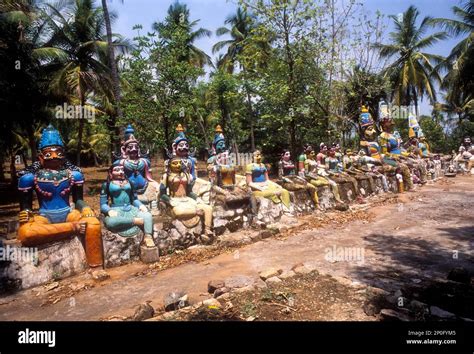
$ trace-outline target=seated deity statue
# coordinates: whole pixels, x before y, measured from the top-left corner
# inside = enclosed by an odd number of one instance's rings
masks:
[[[134,186],[138,200],[149,207],[154,214],[157,210],[157,204],[159,196],[159,183],[154,180],[151,175],[151,163],[147,153],[142,153],[140,149],[139,142],[134,135],[134,128],[129,124],[125,131],[124,139],[121,146],[121,156],[113,163],[113,167],[119,165],[123,166],[126,177]]]
[[[403,177],[403,187],[400,183],[398,188],[405,191],[405,186],[409,190],[413,190],[413,184],[409,167],[406,163],[407,158],[402,152],[399,139],[396,135],[393,134],[393,129],[394,123],[391,117],[384,115],[381,120],[382,133],[379,136],[379,143],[382,155],[382,161],[386,164],[400,169],[400,173]]]
[[[286,190],[291,191],[306,190],[311,197],[316,207],[319,204],[316,186],[308,182],[305,178],[300,176],[296,174],[296,167],[291,159],[291,154],[289,150],[283,150],[285,151],[281,154],[281,158],[278,165],[278,175],[279,179],[278,183]]]
[[[461,145],[458,150],[458,154],[455,156],[454,161],[455,168],[462,170],[464,172],[469,172],[474,175],[474,144],[471,143],[471,137],[465,137]]]
[[[216,133],[212,145],[212,152],[207,162],[207,167],[209,175],[209,179],[212,185],[212,190],[216,201],[228,207],[234,205],[238,205],[251,203],[252,208],[256,213],[255,206],[255,198],[245,189],[240,187],[236,182],[236,167],[233,162],[229,151],[226,147],[226,143],[221,126],[219,124],[216,128]]]
[[[246,165],[246,182],[253,192],[254,197],[262,197],[270,199],[275,203],[282,203],[287,210],[288,211],[290,207],[290,196],[288,191],[276,183],[269,180],[267,167],[262,162],[262,156],[260,151],[256,150],[253,154],[253,163]]]
[[[212,227],[212,218],[213,208],[199,200],[196,194],[192,191],[193,179],[184,160],[176,156],[166,161],[165,172],[162,178],[160,188],[160,198],[169,208],[172,217],[182,221],[185,226],[188,226],[188,221],[197,217],[204,216],[204,227],[206,236],[213,236]]]
[[[304,178],[312,185],[316,187],[330,185],[332,192],[337,203],[344,204],[341,200],[337,183],[329,178],[329,174],[326,172],[325,159],[326,157],[323,152],[327,150],[324,144],[320,145],[321,152],[320,153],[320,160],[322,164],[320,165],[316,159],[317,158],[312,146],[307,143],[304,147],[304,152],[298,157],[298,173],[300,177]]]
[[[134,237],[143,227],[144,235],[143,243],[147,247],[156,247],[152,238],[153,228],[153,221],[152,216],[145,205],[137,199],[136,192],[133,186],[126,177],[123,165],[116,166],[111,166],[109,170],[107,182],[103,183],[100,195],[100,203],[101,211],[105,217],[104,222],[107,229],[124,237]]]
[[[23,246],[37,246],[64,239],[71,236],[77,235],[83,238],[87,261],[90,267],[103,266],[103,257],[101,231],[100,223],[91,208],[87,206],[83,199],[83,192],[84,176],[80,168],[76,167],[66,160],[63,141],[59,133],[53,126],[49,126],[43,130],[39,145],[39,160],[20,173],[18,188],[20,192],[20,205],[18,239]],[[39,205],[39,211],[36,215],[32,210],[33,189],[36,193]],[[74,204],[69,204],[71,195]]]
[[[325,160],[326,170],[334,181],[340,183],[349,182],[353,184],[354,190],[356,194],[360,194],[358,187],[358,183],[356,179],[344,171],[343,164],[340,159],[336,155],[336,149],[332,147],[328,151],[328,155]]]

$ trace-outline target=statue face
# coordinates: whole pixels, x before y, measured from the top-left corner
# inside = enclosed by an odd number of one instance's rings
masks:
[[[59,146],[50,146],[52,147],[47,147],[41,150],[39,157],[42,166],[48,169],[56,170],[60,168],[64,163],[65,156],[63,148]]]
[[[328,151],[328,149],[326,145],[325,145],[321,148],[321,152],[324,154],[326,154]]]
[[[387,132],[391,132],[394,125],[394,123],[392,119],[389,119],[382,121],[382,129]]]
[[[172,159],[170,163],[170,168],[171,172],[176,173],[180,173],[182,169],[182,161],[179,159]]]
[[[125,175],[124,168],[122,165],[117,165],[119,166],[114,166],[111,173],[112,180],[123,180],[125,179]]]
[[[372,139],[374,136],[376,132],[375,127],[372,125],[365,129],[364,134],[365,135],[367,139]]]
[[[291,155],[292,154],[288,151],[284,153],[282,157],[283,160],[287,162],[290,161]]]
[[[125,148],[125,151],[128,157],[132,159],[138,159],[140,150],[139,151],[139,147],[138,142],[129,142]]]
[[[255,152],[254,155],[254,161],[257,163],[261,163],[262,157],[261,153],[259,152]]]
[[[219,141],[216,145],[216,151],[217,153],[221,153],[221,152],[225,151],[226,147],[225,142],[226,141],[223,140]]]
[[[176,146],[176,155],[180,157],[187,157],[188,155],[189,149],[189,145],[188,141],[184,140],[181,140]]]
[[[464,138],[464,145],[471,145],[471,139],[469,138]]]
[[[316,156],[316,155],[315,151],[311,151],[308,156],[310,160],[311,159],[314,160]]]
[[[331,157],[334,157],[335,156],[335,152],[336,152],[334,148],[330,148],[332,149],[329,149],[328,155]]]

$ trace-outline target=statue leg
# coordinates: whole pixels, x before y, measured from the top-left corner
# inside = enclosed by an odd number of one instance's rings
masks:
[[[137,214],[137,218],[140,218],[144,220],[143,229],[144,227],[144,233],[147,235],[152,235],[153,231],[153,219],[151,213],[147,212],[143,212],[139,211]]]
[[[319,205],[319,201],[317,191],[317,187],[314,185],[310,183],[307,183],[306,185],[306,189],[307,191],[310,195],[316,207],[317,206]]]
[[[400,167],[405,185],[407,186],[409,190],[412,190],[413,188],[413,184],[410,171],[407,165],[403,163],[399,163],[399,167]]]
[[[103,252],[102,241],[101,228],[100,221],[95,217],[82,217],[81,213],[76,209],[68,214],[67,221],[72,222],[86,223],[85,242],[85,249],[87,261],[90,267],[97,267],[103,265]]]
[[[69,222],[52,224],[49,221],[46,217],[35,215],[31,220],[21,225],[18,231],[18,238],[23,246],[34,246],[43,244],[67,238],[67,237],[72,235],[78,231],[78,227],[74,224]]]
[[[196,207],[204,212],[204,220],[205,228],[206,230],[210,230],[212,227],[212,216],[213,208],[209,205],[201,203],[199,203]]]

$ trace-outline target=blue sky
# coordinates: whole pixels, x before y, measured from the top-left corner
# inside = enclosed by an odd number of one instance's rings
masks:
[[[137,33],[131,29],[135,24],[141,24],[144,31],[151,31],[152,22],[160,21],[164,19],[167,9],[175,0],[123,0],[109,0],[109,6],[119,15],[113,26],[113,31],[132,39]],[[212,48],[213,44],[225,38],[215,36],[215,30],[224,25],[225,18],[236,10],[236,0],[180,0],[190,8],[191,20],[200,20],[198,25],[212,31],[213,35],[209,38],[204,38],[197,41],[196,45],[212,57]],[[414,5],[419,9],[421,19],[425,16],[438,17],[452,17],[451,6],[460,4],[458,0],[362,0],[363,6],[372,15],[378,10],[385,15],[396,15],[405,11],[410,5]],[[445,56],[449,54],[450,50],[459,39],[450,38],[431,47],[428,52]],[[420,108],[422,114],[430,114],[431,108],[425,99]],[[386,34],[392,29],[390,24],[391,20],[387,19],[388,26]]]

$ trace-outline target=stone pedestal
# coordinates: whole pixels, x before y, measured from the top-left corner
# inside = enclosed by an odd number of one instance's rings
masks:
[[[26,289],[81,273],[88,268],[84,249],[78,237],[72,238],[36,247],[22,247],[18,244],[4,245],[4,252],[9,252],[8,260],[0,261],[0,291]]]
[[[151,263],[158,262],[159,260],[159,251],[157,247],[153,247],[151,248],[144,246],[140,246],[140,260],[144,263]]]
[[[328,184],[327,186],[322,186],[318,187],[318,193],[319,205],[325,210],[329,209],[333,209],[336,205],[336,201],[332,192],[331,188]]]
[[[303,190],[290,191],[290,195],[291,201],[290,210],[291,214],[296,215],[300,215],[310,213],[315,210],[315,206],[312,198],[309,193],[306,189],[301,189]]]
[[[248,208],[228,209],[221,205],[216,205],[218,206],[214,206],[213,217],[213,222],[214,232],[216,236],[222,235],[226,232],[234,232],[240,229],[248,227],[250,218],[249,215],[251,212]]]
[[[110,231],[103,227],[102,230],[102,234],[104,253],[104,259],[105,267],[113,267],[123,265],[140,259],[140,244],[144,236],[141,230],[137,235],[130,237],[123,237]]]
[[[266,198],[260,197],[256,197],[258,206],[258,211],[256,217],[256,221],[262,222],[268,224],[276,222],[280,219],[283,214],[283,208],[282,203],[275,203],[271,200]]]

